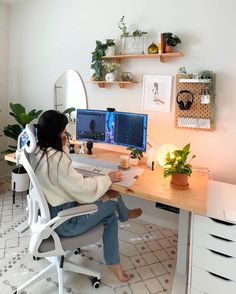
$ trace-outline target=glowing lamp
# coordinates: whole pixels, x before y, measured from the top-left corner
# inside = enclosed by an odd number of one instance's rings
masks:
[[[157,151],[157,160],[160,166],[164,166],[165,162],[165,158],[167,153],[170,152],[170,153],[179,148],[175,145],[171,144],[164,144],[160,146]]]

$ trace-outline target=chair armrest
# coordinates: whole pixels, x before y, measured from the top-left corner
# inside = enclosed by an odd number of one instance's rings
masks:
[[[65,217],[69,216],[74,217],[72,216],[77,216],[85,214],[89,214],[97,212],[98,210],[97,206],[95,204],[91,204],[89,205],[83,205],[67,209],[59,212],[58,215],[60,217]]]

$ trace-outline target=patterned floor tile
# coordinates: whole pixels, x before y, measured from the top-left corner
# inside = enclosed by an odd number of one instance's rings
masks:
[[[77,263],[80,262],[101,272],[102,278],[102,283],[99,289],[94,289],[89,278],[75,273],[65,272],[64,279],[64,293],[77,294],[150,294],[168,294],[172,283],[175,266],[175,262],[177,241],[177,233],[163,227],[151,224],[136,219],[128,222],[119,224],[119,240],[122,266],[131,279],[126,283],[122,283],[115,277],[104,263],[102,243],[94,244],[82,249],[81,255],[73,255],[72,260]],[[0,193],[0,294],[11,294],[16,290],[17,286],[23,283],[43,269],[48,265],[48,260],[42,259],[35,262],[28,252],[28,247],[30,236],[29,230],[19,234],[15,229],[18,225],[23,223],[27,218],[26,206],[27,206],[26,196],[22,193],[17,193],[15,205],[12,202],[12,196],[9,186],[9,181],[7,181],[1,186]],[[24,294],[43,294],[47,293],[54,294],[58,293],[57,273],[55,270],[44,279],[36,283],[31,287],[25,290]]]

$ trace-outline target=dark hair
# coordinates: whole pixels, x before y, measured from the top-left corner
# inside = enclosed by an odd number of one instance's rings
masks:
[[[63,147],[61,137],[60,135],[65,128],[68,123],[68,119],[66,115],[58,111],[54,110],[48,110],[43,113],[40,117],[38,121],[37,127],[38,145],[40,149],[45,151],[46,149],[50,147],[57,150],[58,151],[63,151]]]
[[[57,176],[58,174],[58,170],[60,161],[64,152],[62,143],[61,134],[66,127],[68,123],[68,119],[66,115],[56,110],[50,110],[43,112],[39,119],[38,124],[34,126],[37,128],[38,146],[43,152],[35,168],[35,170],[38,168],[41,161],[44,156],[46,156],[47,164],[48,176],[51,182],[49,168],[49,158],[55,155],[58,151],[61,152],[61,155],[57,165]],[[56,151],[48,157],[48,148],[52,148]],[[68,168],[69,171],[69,165]]]

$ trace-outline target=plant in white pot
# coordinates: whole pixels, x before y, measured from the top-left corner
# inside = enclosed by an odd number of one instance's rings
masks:
[[[188,156],[190,153],[190,144],[187,144],[187,145],[182,148],[184,149],[176,150],[167,153],[165,158],[164,173],[164,177],[172,176],[171,177],[170,186],[176,189],[181,190],[185,190],[189,188],[188,177],[191,177],[190,176],[192,172],[192,166],[190,163],[192,159],[196,157],[194,154],[191,159],[188,163],[187,161]]]
[[[117,64],[114,62],[104,61],[103,59],[102,64],[102,69],[104,70],[105,74],[105,80],[108,82],[113,82],[115,80],[116,76],[115,72],[117,67]]]
[[[129,147],[126,149],[131,151],[130,154],[130,165],[138,165],[139,162],[143,156],[143,154],[142,150],[132,147]]]
[[[34,109],[27,113],[25,107],[18,103],[14,104],[10,102],[10,107],[11,111],[8,113],[15,119],[17,123],[13,124],[9,124],[3,128],[3,132],[5,136],[10,138],[17,142],[18,137],[25,125],[31,122],[35,119],[41,114],[42,110],[37,111]],[[12,185],[11,185],[13,193],[13,204],[15,201],[15,192],[21,192],[28,190],[29,179],[27,174],[25,170],[22,166],[18,166],[12,170]],[[17,146],[15,145],[8,145],[8,149],[2,153],[4,154],[16,152]]]

